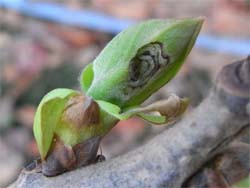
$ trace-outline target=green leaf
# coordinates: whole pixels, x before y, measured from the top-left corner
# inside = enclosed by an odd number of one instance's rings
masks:
[[[151,123],[156,124],[162,124],[166,123],[166,117],[164,116],[159,115],[155,115],[143,113],[138,113],[137,115],[141,117],[143,119]]]
[[[98,100],[96,101],[101,109],[102,110],[109,114],[109,115],[113,116],[118,119],[121,120],[123,120],[123,118],[120,114],[121,110],[119,106],[116,105],[105,101]]]
[[[42,159],[46,159],[45,158],[50,148],[56,127],[58,121],[64,109],[64,107],[70,97],[79,94],[76,91],[68,89],[55,89],[50,92],[46,95],[44,97],[40,103],[35,114],[33,130],[40,154]]]
[[[129,112],[121,114],[121,110],[119,107],[119,106],[113,104],[105,101],[102,101],[98,100],[97,102],[100,108],[107,113],[112,116],[120,120],[126,120],[133,116],[139,116],[145,120],[146,120],[149,122],[154,123],[161,124],[166,122],[166,118],[163,116],[148,114],[141,112],[137,107],[131,108]]]
[[[117,35],[103,50],[93,63],[93,68],[94,76],[90,86],[88,81],[88,86],[87,95],[92,97],[97,100],[106,101],[117,105],[122,108],[139,105],[160,88],[173,78],[183,63],[193,46],[200,30],[203,20],[200,18],[193,18],[195,19],[172,20],[150,20],[131,27]],[[85,80],[84,79],[81,83],[85,89]]]
[[[114,104],[104,101],[102,101],[98,100],[97,102],[100,108],[110,115],[120,120],[124,120],[128,119],[133,116],[138,116],[147,121],[154,124],[162,124],[171,123],[175,121],[183,114],[186,109],[188,105],[188,100],[184,98],[185,99],[182,99],[177,96],[172,94],[173,95],[170,95],[168,99],[159,101],[144,107],[139,107],[137,106],[131,107],[127,109],[122,113],[120,107]],[[156,113],[155,112],[159,114],[153,114],[151,113]]]
[[[93,64],[91,63],[87,65],[84,69],[81,75],[80,82],[81,82],[81,86],[84,92],[86,93],[88,90],[91,84],[94,77],[93,66]]]
[[[184,112],[186,109],[188,105],[188,100],[184,98],[185,99],[182,99],[177,96],[173,94],[171,94],[168,99],[155,102],[147,106],[143,107],[131,107],[126,110],[120,116],[124,118],[127,118],[136,115],[149,122],[155,124],[161,124],[172,123],[178,119]],[[158,113],[158,115],[156,114],[151,114],[154,113]]]

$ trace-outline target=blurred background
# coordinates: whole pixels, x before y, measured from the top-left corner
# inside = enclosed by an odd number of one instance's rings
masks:
[[[191,104],[189,110],[197,106],[206,95],[216,79],[215,76],[222,66],[237,60],[245,58],[250,52],[250,0],[244,0],[43,0],[0,0],[0,173],[0,187],[4,187],[15,180],[21,169],[39,155],[32,131],[34,113],[42,97],[49,91],[55,88],[71,88],[80,90],[78,79],[80,73],[84,66],[95,58],[103,48],[116,34],[130,25],[143,20],[154,18],[179,18],[201,16],[206,18],[200,35],[193,50],[186,61],[185,65],[174,79],[149,99],[146,103],[166,97],[167,93],[171,92],[190,98]],[[155,127],[149,126],[139,119],[134,118],[127,121],[120,122],[103,141],[101,145],[103,154],[108,158],[114,157],[130,150],[140,145],[147,140],[162,131],[166,127]]]

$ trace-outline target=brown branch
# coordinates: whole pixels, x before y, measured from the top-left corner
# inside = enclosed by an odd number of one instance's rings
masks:
[[[233,139],[236,134],[249,125],[249,119],[248,117],[250,109],[249,96],[244,92],[249,88],[250,82],[246,80],[249,76],[250,59],[234,63],[225,67],[221,72],[219,76],[215,87],[210,94],[192,113],[188,114],[172,127],[137,149],[126,154],[99,164],[89,166],[51,178],[47,178],[40,173],[28,172],[23,171],[17,181],[11,187],[30,188],[28,187],[36,188],[51,187],[55,188],[68,187],[76,187],[80,188],[91,187],[106,187],[113,188],[122,187],[126,188],[131,187],[166,187],[173,188],[181,187],[185,181],[226,146]],[[237,92],[234,92],[235,88],[237,88]]]
[[[189,178],[185,183],[183,187],[194,188],[203,188],[201,187],[214,188],[218,187],[223,188],[228,188],[238,182],[242,179],[246,178],[250,173],[250,144],[237,141],[234,142],[217,154],[215,158],[214,158],[205,165],[196,173]],[[248,124],[248,132],[250,126]],[[247,129],[242,129],[245,131]]]

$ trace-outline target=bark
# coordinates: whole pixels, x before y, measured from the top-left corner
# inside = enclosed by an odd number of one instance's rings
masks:
[[[190,113],[186,114],[182,119],[170,128],[155,137],[144,145],[132,151],[113,159],[100,163],[82,168],[51,178],[46,177],[39,173],[23,171],[20,175],[18,179],[11,187],[26,188],[46,188],[50,187],[57,188],[68,188],[72,187],[85,188],[105,187],[110,188],[149,187],[161,187],[178,188],[206,164],[210,160],[223,151],[230,142],[235,139],[238,134],[249,127],[249,117],[250,111],[249,92],[250,58],[229,65],[224,68],[219,75],[215,85],[210,94],[197,108]]]

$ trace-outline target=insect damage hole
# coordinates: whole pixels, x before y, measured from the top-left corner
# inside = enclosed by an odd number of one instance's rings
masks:
[[[134,88],[141,87],[147,83],[159,70],[162,67],[166,67],[169,63],[169,56],[163,53],[163,46],[162,44],[158,42],[154,42],[146,45],[139,49],[135,57],[130,61],[129,70],[129,78],[128,83],[130,87],[134,89]]]

